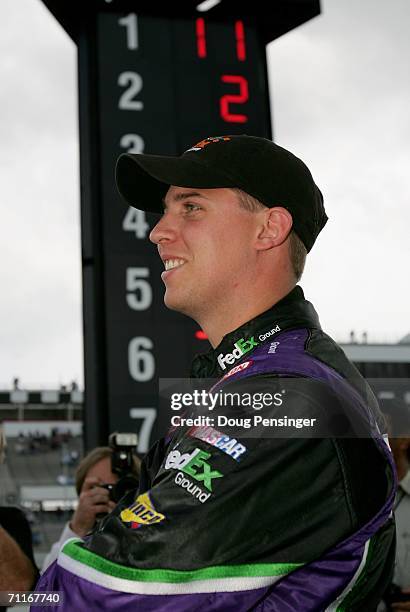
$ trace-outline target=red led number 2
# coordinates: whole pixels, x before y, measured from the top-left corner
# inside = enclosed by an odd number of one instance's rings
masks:
[[[242,104],[248,101],[249,97],[248,87],[248,83],[245,77],[237,75],[224,75],[220,78],[224,83],[237,84],[239,87],[239,93],[235,94],[226,94],[220,98],[220,114],[223,120],[227,122],[238,123],[243,123],[247,122],[248,118],[245,114],[230,113],[229,104]]]
[[[239,91],[223,95],[219,101],[219,110],[221,118],[226,122],[231,123],[246,123],[248,119],[247,115],[232,112],[230,108],[231,103],[236,105],[246,103],[249,98],[248,80],[243,76],[225,74],[221,76],[221,82],[237,86]],[[197,53],[198,57],[202,59],[207,58],[207,49],[205,19],[199,17],[196,21],[196,31]],[[244,25],[242,21],[236,21],[235,26],[236,54],[238,61],[246,61],[246,46]]]

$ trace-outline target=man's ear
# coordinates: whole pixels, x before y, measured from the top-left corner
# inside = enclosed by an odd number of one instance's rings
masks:
[[[262,223],[259,227],[257,236],[256,247],[260,250],[266,250],[281,245],[287,238],[291,230],[293,222],[291,214],[284,208],[279,206],[263,211],[264,215]]]

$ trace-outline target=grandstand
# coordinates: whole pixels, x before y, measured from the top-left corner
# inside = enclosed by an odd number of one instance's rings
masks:
[[[32,527],[34,548],[37,561],[41,567],[43,558],[49,550],[54,541],[58,539],[64,524],[69,518],[76,505],[77,494],[72,483],[76,466],[83,453],[82,424],[83,395],[81,391],[50,390],[34,391],[15,389],[0,392],[0,416],[7,443],[5,462],[0,468],[0,505],[18,505],[25,509]]]

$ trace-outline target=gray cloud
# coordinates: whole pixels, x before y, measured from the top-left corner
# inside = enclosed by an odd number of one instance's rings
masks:
[[[410,261],[410,245],[408,240],[410,187],[408,175],[408,159],[410,86],[407,78],[410,68],[410,46],[407,29],[410,13],[409,3],[399,0],[389,3],[324,0],[322,15],[271,44],[269,50],[275,132],[276,140],[298,153],[308,164],[325,194],[330,220],[311,255],[304,281],[308,296],[318,305],[323,325],[339,339],[347,339],[350,329],[367,330],[372,341],[395,341],[406,334],[410,326],[408,302],[410,291],[407,269]]]
[[[81,267],[80,260],[79,199],[76,82],[76,47],[39,0],[2,0],[2,20],[0,24],[0,72],[2,84],[0,91],[0,165],[1,169],[0,282],[3,289],[0,304],[0,354],[1,384],[8,384],[13,376],[19,375],[25,382],[54,385],[75,378],[82,379]]]

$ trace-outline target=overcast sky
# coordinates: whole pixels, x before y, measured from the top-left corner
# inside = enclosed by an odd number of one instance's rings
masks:
[[[339,341],[347,341],[351,328],[359,335],[366,329],[370,341],[396,342],[410,331],[410,239],[410,184],[409,161],[410,121],[410,40],[408,34],[410,7],[408,0],[322,0],[322,15],[271,44],[268,51],[275,140],[305,159],[324,194],[329,221],[310,256],[302,284],[308,297],[317,307],[324,328]],[[1,212],[0,235],[0,387],[9,387],[13,376],[19,376],[25,385],[51,386],[83,379],[77,106],[75,46],[39,0],[1,0],[2,18],[0,22],[0,124]]]

